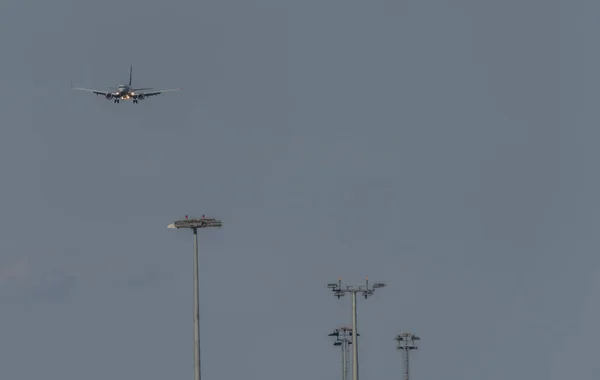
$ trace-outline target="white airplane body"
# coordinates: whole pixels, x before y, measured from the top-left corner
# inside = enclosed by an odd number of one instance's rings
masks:
[[[113,100],[116,105],[121,100],[131,100],[137,104],[139,100],[143,100],[147,97],[154,96],[167,92],[178,91],[182,89],[171,89],[143,92],[149,90],[154,90],[151,88],[132,88],[132,66],[130,66],[129,84],[118,84],[115,91],[105,91],[82,88],[71,88],[74,90],[78,90],[91,92],[97,95],[103,95],[108,100]]]

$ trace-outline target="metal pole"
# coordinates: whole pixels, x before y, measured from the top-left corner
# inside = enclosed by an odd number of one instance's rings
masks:
[[[199,331],[199,279],[198,269],[199,265],[198,250],[198,241],[197,228],[193,228],[194,248],[194,380],[200,380],[200,349],[199,342],[200,338]]]
[[[353,348],[352,359],[352,380],[359,380],[358,349],[358,338],[357,317],[357,303],[356,298],[359,291],[365,298],[365,299],[372,295],[376,289],[382,288],[386,286],[384,283],[374,283],[370,289],[369,286],[369,281],[367,276],[365,286],[352,287],[350,286],[342,287],[342,282],[341,277],[338,277],[338,283],[330,283],[326,286],[334,292],[334,296],[338,298],[338,299],[349,292],[352,294],[352,344]]]
[[[416,342],[420,340],[420,338],[414,334],[405,332],[396,336],[396,341],[398,342],[397,347],[398,350],[403,350],[404,368],[404,380],[409,380],[409,375],[410,369],[409,365],[410,355],[410,351],[418,349]]]
[[[342,349],[342,378],[343,380],[347,380],[347,348],[348,342],[346,338],[344,338],[344,340],[341,345]]]
[[[405,363],[405,380],[409,380],[409,349],[405,350],[404,365]]]
[[[186,218],[182,220],[178,220],[168,225],[167,228],[174,229],[189,228],[193,230],[194,266],[194,292],[193,290],[194,298],[194,380],[201,380],[200,340],[200,328],[199,295],[199,265],[198,242],[198,228],[203,228],[222,227],[223,222],[214,218],[205,218],[204,214],[201,218],[189,218],[186,214]]]
[[[350,293],[352,293],[352,313],[353,311],[352,320],[353,327],[352,334],[352,344],[353,348],[352,363],[353,367],[352,380],[358,380],[359,376],[358,375],[358,350],[357,327],[357,313],[356,296],[356,292],[354,291]]]

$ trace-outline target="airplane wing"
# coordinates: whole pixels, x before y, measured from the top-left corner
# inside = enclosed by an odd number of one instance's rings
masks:
[[[71,87],[72,90],[77,90],[91,92],[97,95],[102,95],[104,96],[110,93],[111,94],[113,93],[110,91],[105,91],[90,89],[83,88]]]
[[[182,89],[178,88],[176,89],[169,89],[156,91],[150,92],[142,92],[139,94],[136,93],[136,95],[142,95],[145,97],[160,95],[160,94],[168,92],[179,91]]]

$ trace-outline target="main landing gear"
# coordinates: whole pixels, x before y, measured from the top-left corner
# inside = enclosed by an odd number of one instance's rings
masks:
[[[121,103],[120,102],[121,99],[117,98],[116,98],[114,99],[113,100],[115,104]],[[132,102],[135,104],[137,104],[139,100],[137,99],[132,99]]]

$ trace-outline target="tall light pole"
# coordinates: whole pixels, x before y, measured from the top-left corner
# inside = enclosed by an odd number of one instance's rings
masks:
[[[199,267],[198,250],[198,238],[197,231],[199,228],[222,227],[222,222],[213,218],[205,218],[204,214],[202,218],[190,218],[186,215],[185,219],[176,221],[166,227],[178,229],[183,228],[188,228],[192,229],[193,233],[194,267],[194,340],[194,380],[201,380],[200,369],[200,339],[199,304],[199,296],[198,294],[199,284],[198,265]]]
[[[328,288],[332,289],[335,295],[338,299],[345,295],[345,293],[351,293],[352,297],[352,340],[353,344],[352,363],[353,367],[352,380],[359,380],[358,371],[358,351],[357,328],[357,313],[356,294],[361,292],[365,299],[374,294],[375,289],[387,286],[383,283],[374,283],[370,289],[369,284],[368,277],[366,277],[366,285],[357,287],[349,286],[342,287],[341,278],[338,278],[338,282],[328,284]]]
[[[336,341],[334,342],[334,346],[341,346],[342,352],[342,380],[347,380],[347,375],[348,369],[347,362],[348,364],[349,345],[352,344],[351,336],[352,334],[352,328],[344,326],[336,329],[328,335],[336,337]],[[358,333],[357,336],[361,336]]]
[[[409,351],[418,349],[416,342],[421,339],[419,337],[411,333],[402,333],[397,335],[395,339],[397,342],[397,350],[401,350],[404,351],[404,380],[409,380]]]

